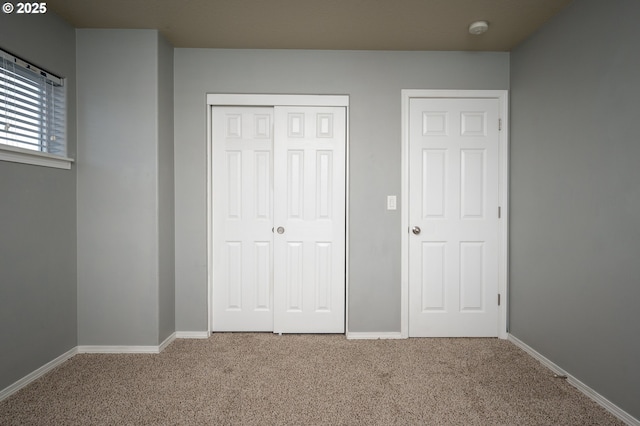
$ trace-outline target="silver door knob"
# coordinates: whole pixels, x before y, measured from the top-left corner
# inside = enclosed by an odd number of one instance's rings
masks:
[[[420,227],[416,226],[415,225],[412,229],[413,234],[417,235],[420,234],[421,230]]]
[[[277,229],[277,233],[279,234],[283,234],[285,231],[284,227],[278,227]]]

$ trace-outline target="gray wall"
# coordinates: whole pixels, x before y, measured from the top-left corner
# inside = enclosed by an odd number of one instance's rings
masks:
[[[640,224],[640,146],[638,134],[640,87],[640,57],[637,30],[640,17],[640,3],[636,0],[577,0],[538,33],[514,51],[511,57],[511,190],[510,319],[511,333],[635,417],[640,419],[640,311],[637,306],[640,296]]]
[[[206,187],[206,120],[205,93],[350,94],[350,254],[349,331],[366,332],[400,331],[400,211],[385,211],[386,195],[400,195],[401,89],[507,89],[509,84],[509,53],[406,52],[234,50],[175,49],[175,171],[176,205],[176,328],[185,331],[207,330]]]
[[[158,345],[161,327],[163,336],[172,330],[173,309],[166,307],[172,304],[173,282],[172,265],[164,264],[160,270],[160,260],[167,261],[172,252],[171,225],[172,187],[163,193],[173,175],[170,166],[172,159],[171,123],[167,122],[171,72],[169,47],[159,40],[156,30],[77,30],[78,113],[78,317],[80,345]]]
[[[0,347],[0,391],[11,384],[76,346],[77,342],[76,297],[76,169],[64,170],[0,161]],[[76,149],[75,114],[75,30],[53,14],[35,15],[0,15],[0,47],[26,59],[52,72],[67,78],[68,114],[67,132],[70,157],[74,157]]]
[[[173,114],[173,48],[162,36],[158,35],[158,156],[157,160],[158,174],[158,223],[159,265],[159,342],[163,341],[175,331],[175,284],[174,191],[174,166],[173,143],[174,137]]]

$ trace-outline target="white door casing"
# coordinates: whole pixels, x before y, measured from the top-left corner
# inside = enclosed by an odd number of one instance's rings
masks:
[[[494,91],[403,91],[403,210],[402,283],[402,337],[455,337],[506,336],[506,161],[507,141],[505,131],[506,92]]]
[[[208,175],[208,213],[209,331],[345,332],[346,308],[346,153],[348,96],[251,95],[208,95],[209,114]],[[275,304],[283,308],[282,315],[276,315]],[[276,124],[275,116],[285,117],[281,124]],[[214,105],[236,105],[240,108],[220,107]],[[247,105],[261,105],[267,108],[248,108]],[[295,107],[281,107],[276,104],[299,105]],[[320,109],[306,105],[323,105]]]

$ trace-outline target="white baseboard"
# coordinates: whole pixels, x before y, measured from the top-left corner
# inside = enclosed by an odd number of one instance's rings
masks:
[[[75,347],[39,368],[6,388],[0,391],[0,401],[8,397],[19,390],[77,354],[82,353],[101,353],[106,354],[129,353],[140,353],[157,354],[161,352],[173,342],[176,338],[178,333],[174,332],[169,336],[158,346],[111,346],[83,345]]]
[[[566,376],[568,383],[575,387],[581,392],[593,400],[612,414],[630,426],[640,426],[640,421],[611,402],[575,377],[569,374],[556,364],[514,336],[509,333],[508,340],[526,352],[556,374]]]
[[[138,346],[130,345],[132,346],[124,345],[83,345],[78,347],[78,353],[81,354],[115,354],[138,353],[159,354],[159,346]]]
[[[114,354],[137,353],[159,354],[161,352],[170,344],[175,340],[177,333],[174,332],[168,337],[158,346],[142,346],[130,345],[132,346],[124,345],[82,345],[77,347],[78,351],[77,353],[91,353]]]
[[[401,332],[346,332],[346,338],[350,340],[367,339],[403,339]]]
[[[183,339],[207,339],[210,337],[210,333],[206,331],[178,331],[174,334],[176,334],[176,338]]]
[[[174,332],[166,338],[159,346],[158,348],[160,353],[161,352],[173,342],[176,338],[176,333]]]
[[[77,347],[75,347],[61,355],[32,372],[1,391],[0,392],[0,401],[1,401],[13,394],[56,367],[60,365],[77,354]]]

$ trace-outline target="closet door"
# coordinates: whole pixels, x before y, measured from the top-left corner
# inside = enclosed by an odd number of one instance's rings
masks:
[[[213,331],[271,331],[279,333],[343,333],[345,317],[345,212],[346,107],[278,107],[272,108],[212,107],[213,167]]]
[[[274,332],[287,333],[343,333],[345,312],[345,187],[346,111],[345,107],[275,107],[274,144],[274,224],[276,232],[274,236]]]
[[[213,248],[213,331],[273,331],[273,176],[273,108],[214,107],[212,115],[213,150]]]

